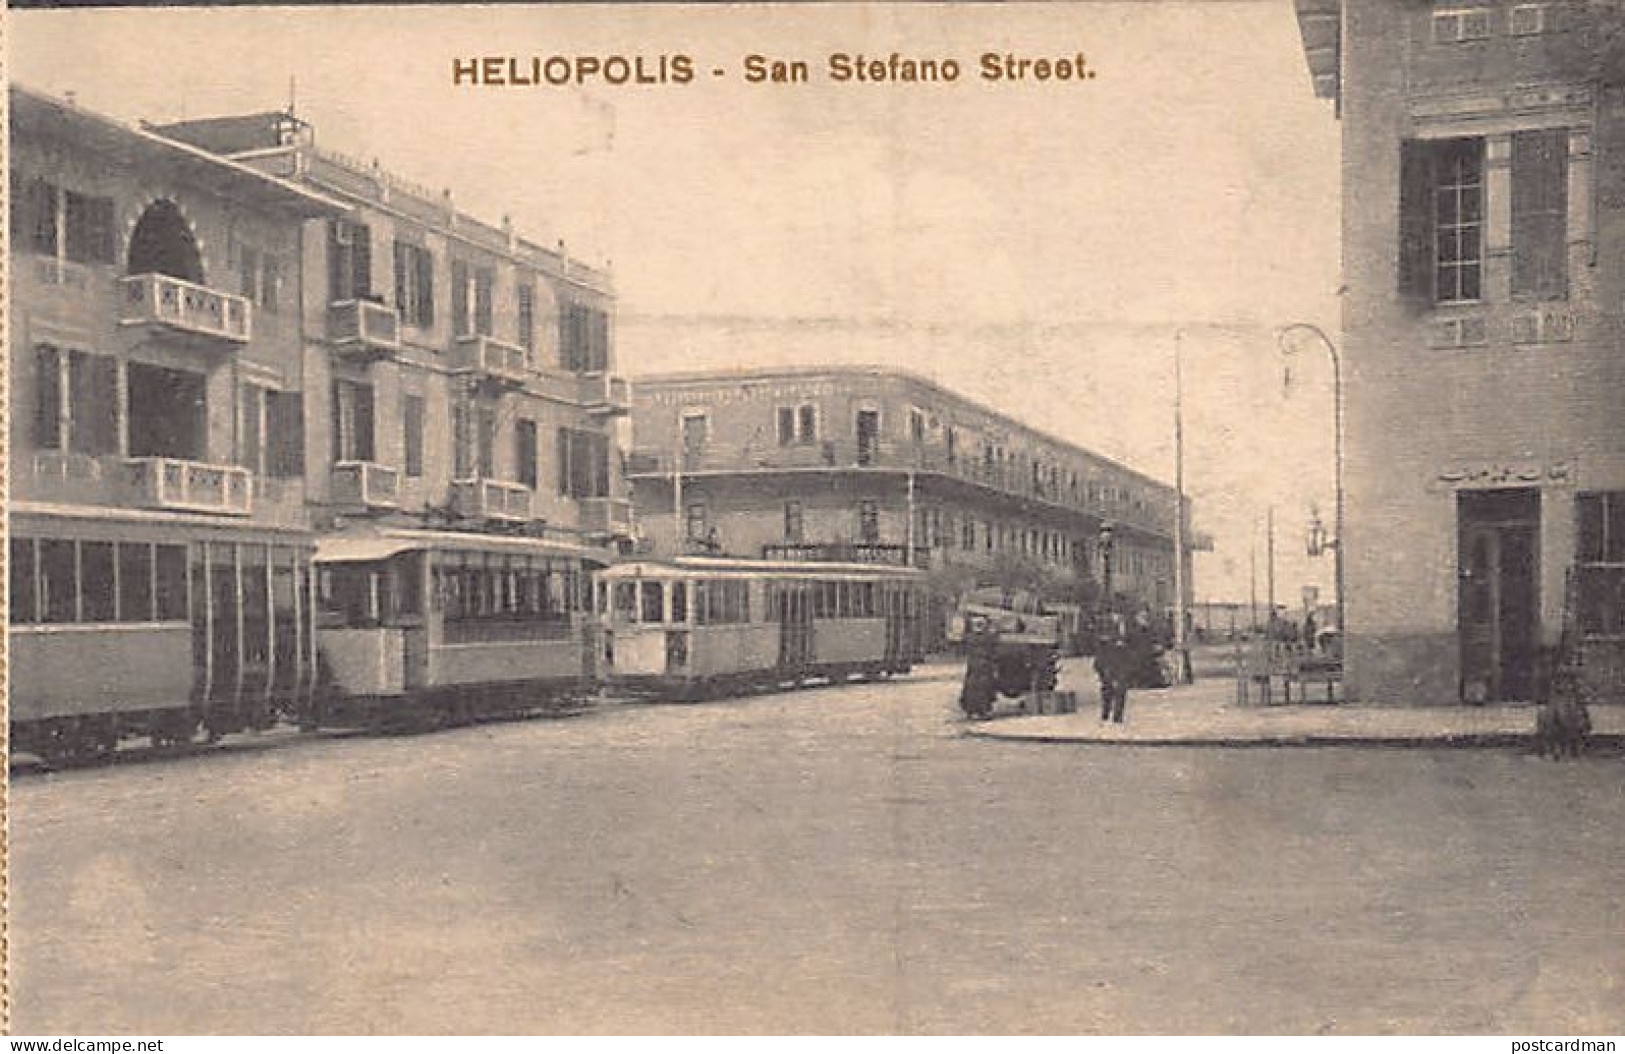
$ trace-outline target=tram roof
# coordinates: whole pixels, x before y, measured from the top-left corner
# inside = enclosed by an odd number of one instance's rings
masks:
[[[355,563],[380,561],[408,551],[480,551],[493,553],[543,555],[572,557],[599,564],[607,563],[607,554],[586,546],[544,539],[460,532],[401,529],[370,535],[331,535],[318,538],[315,558],[316,563]]]
[[[777,578],[874,579],[916,579],[924,574],[917,569],[874,563],[818,561],[784,561],[718,557],[678,557],[667,560],[642,560],[619,563],[608,568],[602,573],[614,578],[726,575],[756,576]]]

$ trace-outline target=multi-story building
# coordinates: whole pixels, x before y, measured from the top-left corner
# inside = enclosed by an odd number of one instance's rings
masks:
[[[458,639],[496,645],[564,627],[590,600],[580,570],[605,564],[631,531],[619,436],[631,411],[626,383],[612,375],[610,281],[604,273],[456,210],[450,199],[315,148],[308,126],[283,113],[135,128],[32,91],[11,88],[9,576],[13,725],[47,753],[106,748],[132,727],[184,739],[200,716],[213,732],[264,724],[311,694],[318,674],[314,610],[327,602],[312,557],[331,534],[435,533],[448,553],[433,617],[455,622]],[[470,680],[501,680],[496,668],[471,672]]]
[[[286,113],[274,112],[168,124],[157,131],[317,191],[344,204],[345,212],[307,226],[299,269],[310,460],[325,467],[308,481],[307,496],[323,526],[366,517],[443,526],[490,526],[603,546],[625,540],[632,530],[617,425],[630,411],[627,384],[612,373],[610,280],[605,273],[520,236],[506,217],[496,226],[459,211],[448,192],[435,193],[383,170],[316,146],[311,127]],[[245,431],[270,416],[248,396]],[[244,459],[265,458],[266,448],[248,446]]]
[[[9,576],[14,718],[28,718],[56,704],[73,671],[123,669],[131,676],[81,679],[67,710],[94,710],[172,671],[204,670],[198,689],[204,700],[260,700],[311,674],[311,648],[296,616],[309,576],[311,482],[304,445],[308,390],[298,287],[301,227],[341,213],[341,203],[253,169],[15,86],[10,94]],[[243,432],[238,397],[250,388],[262,394],[256,434]]]
[[[1298,0],[1298,14],[1315,91],[1335,101],[1342,135],[1346,481],[1347,674],[1351,695],[1378,701],[1523,699],[1534,693],[1539,648],[1559,643],[1566,625],[1582,640],[1589,677],[1618,686],[1625,627],[1625,113],[1617,8],[1578,0]]]
[[[1050,590],[1091,595],[1100,580],[1102,527],[1110,524],[1112,591],[1160,611],[1174,604],[1173,525],[1175,498],[1172,488],[903,371],[863,367],[806,367],[638,377],[634,401],[634,449],[629,468],[643,538],[655,551],[714,550],[734,555],[906,562],[932,570],[944,601],[977,582],[1044,583]]]

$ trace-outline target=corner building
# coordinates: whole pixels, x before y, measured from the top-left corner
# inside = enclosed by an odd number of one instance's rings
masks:
[[[1625,113],[1617,7],[1580,1],[1434,3],[1409,0],[1298,0],[1298,16],[1315,91],[1336,103],[1342,138],[1346,483],[1347,671],[1350,695],[1377,702],[1519,701],[1533,695],[1539,648],[1559,643],[1567,626],[1580,645],[1587,677],[1604,689],[1621,685],[1625,618],[1625,171]]]
[[[1173,488],[908,373],[883,367],[806,367],[646,376],[637,379],[633,419],[635,448],[629,466],[642,536],[654,551],[716,551],[736,556],[888,562],[928,568],[935,586],[934,632],[943,632],[948,608],[961,592],[977,584],[1040,585],[1051,596],[1091,601],[1102,579],[1101,528],[1111,525],[1112,591],[1131,604],[1162,612],[1173,606]]]
[[[273,112],[169,124],[158,132],[314,190],[342,204],[343,213],[306,226],[300,261],[299,313],[308,408],[307,454],[315,466],[306,491],[318,527],[337,528],[364,522],[517,533],[612,549],[631,537],[630,507],[622,474],[619,423],[631,412],[626,382],[615,376],[612,343],[613,290],[607,274],[519,235],[506,217],[494,225],[458,210],[449,191],[436,193],[369,164],[317,146],[312,127],[286,113]],[[250,392],[243,407],[246,432],[266,413]]]

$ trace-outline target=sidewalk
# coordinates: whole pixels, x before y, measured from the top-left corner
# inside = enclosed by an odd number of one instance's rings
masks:
[[[1349,704],[1237,706],[1234,680],[1220,676],[1162,690],[1131,691],[1123,725],[1100,722],[1098,715],[1098,696],[1095,690],[1078,691],[1079,713],[1053,716],[1013,716],[964,725],[966,735],[1012,740],[1101,744],[1215,746],[1314,745],[1493,745],[1531,741],[1537,711],[1533,705],[1504,705],[1480,707]],[[1593,741],[1625,739],[1625,706],[1592,706]],[[1082,687],[1074,682],[1062,688]]]

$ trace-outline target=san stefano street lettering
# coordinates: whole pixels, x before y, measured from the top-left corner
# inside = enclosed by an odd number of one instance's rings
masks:
[[[703,76],[718,81],[737,80],[749,85],[791,86],[819,81],[842,85],[897,85],[974,83],[1016,85],[1079,84],[1092,80],[1098,75],[1080,50],[1063,53],[1039,55],[987,50],[972,58],[912,55],[895,52],[879,54],[831,52],[818,63],[807,59],[749,53],[730,65],[707,65],[685,53],[630,54],[573,54],[486,56],[461,56],[450,59],[451,84],[460,87],[640,87],[691,84]]]

